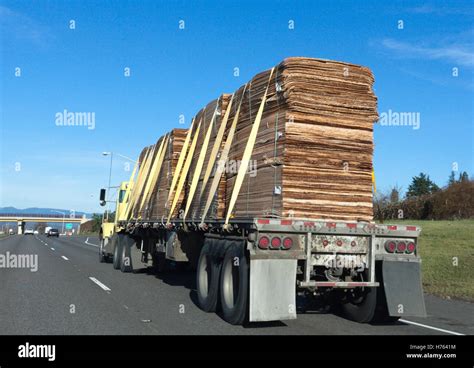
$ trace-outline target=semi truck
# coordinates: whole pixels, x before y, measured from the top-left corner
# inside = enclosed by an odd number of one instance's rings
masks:
[[[113,221],[105,215],[100,232],[99,261],[112,263],[115,269],[131,273],[144,267],[152,267],[157,273],[170,272],[170,265],[174,266],[174,273],[186,268],[195,272],[198,305],[204,312],[219,313],[225,321],[235,325],[257,322],[296,319],[299,311],[316,304],[337,309],[350,319],[362,323],[392,323],[401,317],[426,315],[421,279],[421,261],[418,249],[418,241],[421,230],[418,226],[380,224],[367,219],[367,204],[364,217],[354,216],[353,220],[341,213],[344,209],[320,217],[266,214],[246,216],[232,208],[238,196],[256,143],[274,142],[275,154],[284,134],[279,130],[278,117],[283,114],[282,106],[298,109],[298,104],[285,104],[285,98],[299,99],[309,95],[319,104],[318,89],[310,90],[311,84],[297,85],[306,69],[299,72],[287,72],[284,63],[265,74],[261,73],[231,97],[225,112],[215,104],[202,110],[192,123],[174,169],[168,169],[164,176],[170,185],[163,205],[168,215],[156,216],[145,208],[147,202],[161,192],[155,190],[171,135],[163,136],[154,147],[142,152],[129,179],[119,185]],[[225,165],[235,129],[241,118],[243,126],[238,143],[242,160],[233,185],[226,216],[206,216],[210,203],[217,194],[223,165],[215,165],[217,158]],[[371,89],[372,78],[369,72],[348,64],[334,63],[334,71],[325,72],[338,80],[335,89],[345,86],[339,100],[343,106],[333,119],[344,118],[341,124],[354,119],[348,108],[347,90],[366,91],[372,109],[375,104]],[[198,183],[202,183],[200,201],[206,192],[206,182],[215,171],[208,199],[203,213],[188,211],[195,201]],[[292,59],[287,62],[305,66],[328,67],[329,61]],[[275,129],[257,141],[262,115],[266,120],[262,128]],[[184,212],[175,210],[183,192],[188,196]],[[367,169],[373,164],[367,160],[357,173],[367,179]],[[324,183],[326,187],[347,185],[348,179],[341,174],[341,182]],[[310,106],[304,109],[311,124],[319,123],[314,116]],[[371,198],[370,172],[368,186],[364,184],[363,198]],[[339,149],[355,156],[350,144],[338,144]],[[201,122],[206,120],[206,113],[213,116],[211,122],[199,133]],[[106,190],[101,188],[100,198],[102,206],[108,202]],[[364,124],[366,137],[371,137],[371,121]],[[354,137],[353,125],[346,133],[339,130],[335,133]],[[235,99],[239,104],[234,103],[234,119],[229,118],[230,106]],[[327,83],[327,78],[316,75],[315,83]],[[213,123],[218,115],[222,120],[219,130]],[[347,75],[340,72],[342,66],[354,71]],[[212,151],[208,140],[216,130]],[[355,193],[344,193],[345,202],[349,196],[361,197]],[[362,70],[365,80],[357,76],[356,70]],[[223,131],[230,125],[224,145]],[[275,185],[275,195],[281,195],[281,188]],[[238,117],[242,105],[246,118]],[[291,110],[289,128],[295,123]],[[324,165],[331,165],[340,164],[334,159]],[[276,159],[267,165],[281,165]],[[251,126],[247,116],[253,112]],[[317,145],[315,150],[325,149],[323,145]],[[270,112],[266,115],[262,112],[267,107]],[[253,111],[250,102],[244,106],[253,97]],[[202,170],[207,159],[207,171]],[[372,157],[370,151],[363,157]],[[277,119],[273,126],[270,119]]]
[[[340,309],[350,319],[361,323],[378,322],[383,323],[396,321],[403,316],[426,316],[421,280],[421,261],[418,251],[418,240],[421,230],[418,226],[381,224],[366,222],[350,222],[333,220],[285,218],[235,218],[227,225],[223,221],[208,221],[203,224],[200,220],[175,218],[168,222],[158,219],[131,219],[126,217],[127,207],[135,184],[133,180],[121,183],[117,197],[114,220],[109,222],[105,219],[101,226],[99,254],[100,262],[112,262],[113,268],[125,272],[132,272],[145,267],[152,267],[158,272],[168,272],[170,262],[182,266],[188,266],[196,272],[196,289],[200,308],[206,312],[219,312],[226,321],[232,324],[241,324],[249,322],[295,319],[298,311],[297,296],[318,300]],[[105,202],[106,192],[103,188],[100,194],[101,201]]]

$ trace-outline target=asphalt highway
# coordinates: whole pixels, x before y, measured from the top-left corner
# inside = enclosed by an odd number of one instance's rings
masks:
[[[251,324],[247,326],[232,326],[213,313],[206,313],[198,309],[194,273],[171,270],[163,275],[158,275],[146,270],[140,273],[128,274],[113,269],[111,263],[98,263],[98,238],[81,236],[50,238],[40,235],[13,235],[0,240],[0,255],[11,254],[37,256],[36,273],[32,259],[30,268],[16,268],[12,266],[0,268],[0,334],[38,334],[42,335],[59,334],[99,334],[206,335],[210,334],[235,335],[245,334],[306,335],[425,335],[474,334],[474,304],[456,300],[445,300],[429,295],[425,296],[428,318],[406,318],[394,324],[376,325],[355,323],[331,312],[315,312],[299,313],[297,320]]]

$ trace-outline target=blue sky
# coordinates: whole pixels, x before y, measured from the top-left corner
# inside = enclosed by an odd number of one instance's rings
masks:
[[[379,191],[397,185],[406,190],[412,177],[423,170],[439,185],[445,185],[454,162],[459,170],[474,175],[473,130],[474,8],[470,1],[456,2],[312,1],[55,1],[1,1],[0,5],[1,131],[1,174],[0,206],[30,207],[34,206],[73,209],[79,211],[102,211],[98,204],[98,189],[107,185],[109,162],[100,152],[111,151],[135,158],[144,146],[155,142],[161,134],[179,125],[179,114],[184,114],[186,121],[183,127],[189,126],[190,118],[204,105],[224,92],[232,92],[257,73],[274,65],[289,56],[308,56],[346,61],[371,67],[376,79],[375,90],[379,100],[379,112],[412,112],[420,114],[420,128],[376,125],[374,163]],[[95,113],[95,129],[55,125],[55,114],[64,110]],[[112,178],[113,184],[129,178],[125,160],[115,157]],[[240,77],[234,77],[234,67],[240,68]],[[126,67],[130,68],[130,77],[123,76]],[[288,27],[290,20],[294,21],[294,30]],[[75,21],[75,29],[71,29],[71,20]],[[183,19],[185,28],[178,28]]]

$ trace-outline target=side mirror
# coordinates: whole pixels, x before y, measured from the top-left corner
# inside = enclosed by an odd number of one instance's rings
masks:
[[[100,191],[100,195],[99,200],[100,198],[100,204],[101,206],[105,206],[106,202],[105,198],[106,196],[106,189],[101,189]]]

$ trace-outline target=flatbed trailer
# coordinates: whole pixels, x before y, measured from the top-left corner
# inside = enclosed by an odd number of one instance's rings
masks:
[[[421,280],[421,260],[418,253],[418,238],[421,230],[418,226],[390,225],[362,222],[335,221],[324,219],[270,218],[234,218],[226,225],[224,220],[209,220],[204,223],[200,220],[174,218],[168,222],[163,219],[120,219],[120,214],[114,223],[104,223],[101,230],[100,262],[112,261],[114,267],[124,272],[132,272],[145,267],[152,267],[158,272],[169,272],[170,261],[179,271],[185,266],[196,272],[196,288],[200,308],[206,312],[218,312],[228,323],[237,324],[252,322],[295,319],[301,307],[296,300],[318,300],[325,305],[340,309],[349,319],[359,322],[392,322],[403,316],[426,316]],[[125,206],[127,196],[118,195],[117,214]],[[127,181],[121,184],[121,190],[127,190]]]
[[[200,110],[193,119],[186,134],[173,130],[142,151],[129,181],[120,184],[114,222],[103,222],[101,229],[100,261],[112,260],[115,268],[127,272],[150,266],[164,273],[171,261],[178,268],[187,267],[196,271],[196,285],[199,307],[207,312],[218,312],[230,323],[283,320],[297,318],[300,296],[342,309],[347,317],[359,322],[393,321],[402,316],[425,316],[418,248],[419,227],[413,226],[384,225],[371,222],[372,192],[370,177],[372,166],[372,124],[377,115],[372,73],[367,69],[350,64],[351,74],[337,77],[341,63],[307,58],[289,58],[278,65],[256,76],[232,94],[224,94]],[[302,170],[309,170],[323,160],[318,170],[290,185],[287,193],[305,192],[300,199],[290,196],[283,202],[285,191],[276,181],[247,197],[247,210],[237,210],[236,205],[252,159],[274,168],[293,167],[287,173],[280,171],[287,178]],[[277,195],[284,210],[274,212],[261,206],[250,211],[248,203],[267,193],[273,200]],[[306,146],[304,130],[313,131],[312,139],[330,138],[337,143],[325,149],[326,142]],[[325,72],[301,84],[301,75],[310,65]],[[321,117],[313,106],[337,106],[336,115]],[[360,98],[355,116],[348,107],[347,99]],[[239,162],[237,170],[228,179],[225,164]],[[327,93],[333,93],[348,95],[327,105]],[[330,186],[346,188],[330,201]],[[358,152],[364,153],[350,170],[348,160]],[[337,81],[325,90],[320,79]],[[325,121],[323,130],[314,130],[314,122]],[[300,111],[296,105],[307,99],[312,100]],[[313,186],[321,186],[321,179],[326,191],[310,191]],[[309,210],[301,209],[303,202],[313,202]],[[284,114],[284,124],[278,128],[279,113]],[[306,122],[297,129],[290,130],[301,119]],[[343,155],[327,158],[344,147]],[[105,205],[105,190],[101,190],[101,203]],[[219,191],[220,183],[225,183],[225,191]],[[291,72],[290,64],[301,66]],[[290,135],[301,137],[291,143]],[[366,143],[354,146],[354,139]],[[295,218],[294,213],[310,218]],[[302,165],[289,165],[300,160]],[[357,183],[357,178],[365,183],[361,186]],[[316,156],[320,149],[325,155]],[[319,175],[319,182],[311,179]]]

